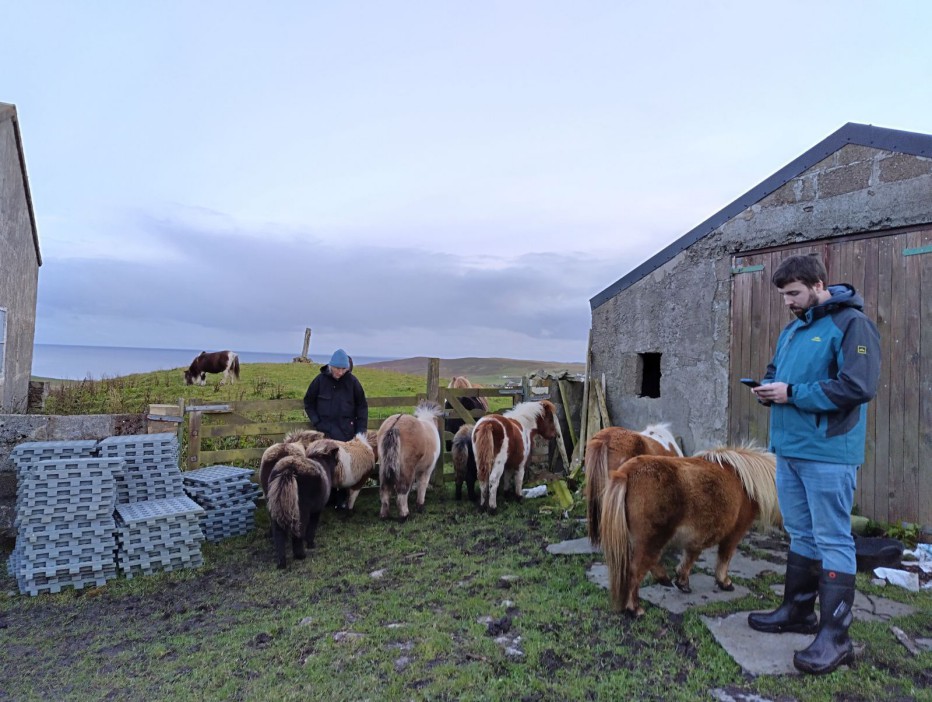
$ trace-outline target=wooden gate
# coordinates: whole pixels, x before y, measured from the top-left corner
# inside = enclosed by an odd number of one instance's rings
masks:
[[[882,359],[880,384],[876,398],[869,404],[865,463],[860,470],[855,501],[861,514],[879,521],[932,524],[932,301],[932,228],[926,227],[879,236],[875,234],[806,243],[800,246],[756,251],[734,256],[733,265],[729,431],[731,442],[753,439],[767,445],[769,411],[754,400],[751,392],[737,381],[742,377],[762,378],[780,332],[792,318],[769,280],[777,264],[790,255],[819,253],[826,265],[830,283],[850,282],[865,299],[865,312],[877,325],[881,338]]]

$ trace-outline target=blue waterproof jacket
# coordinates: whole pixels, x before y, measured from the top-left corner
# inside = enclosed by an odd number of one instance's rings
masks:
[[[863,313],[863,300],[849,284],[829,286],[831,299],[806,311],[805,318],[792,321],[780,334],[773,359],[762,382],[778,381],[793,385],[787,404],[772,404],[770,419],[770,450],[780,456],[832,463],[859,465],[863,463],[866,433],[866,404],[876,394],[880,369],[880,340],[876,326]]]

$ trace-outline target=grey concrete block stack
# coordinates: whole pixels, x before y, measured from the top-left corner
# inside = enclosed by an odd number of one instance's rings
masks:
[[[116,505],[117,563],[128,579],[141,574],[148,575],[160,571],[167,571],[201,566],[203,562],[201,547],[204,537],[198,521],[205,513],[203,508],[186,496],[181,496]]]
[[[184,479],[185,490],[192,499],[204,508],[206,513],[201,526],[207,541],[215,542],[231,537],[246,534],[255,528],[254,512],[256,507],[255,501],[261,494],[259,487],[250,479],[253,473],[251,469],[220,465],[216,465],[185,472]]]
[[[116,500],[116,474],[122,470],[123,462],[118,459],[94,458],[59,458],[55,460],[31,461],[23,470],[24,478],[19,482],[18,504],[16,524],[18,532],[16,546],[9,560],[9,569],[23,594],[58,593],[65,585],[80,589],[90,585],[99,586],[116,576],[114,511]]]
[[[126,463],[126,468],[117,485],[117,502],[122,504],[184,496],[183,479],[178,464],[178,440],[174,433],[111,436],[100,441],[98,447],[100,456],[123,459]]]

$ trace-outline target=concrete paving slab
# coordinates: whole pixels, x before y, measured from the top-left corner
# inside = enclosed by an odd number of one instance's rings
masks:
[[[737,551],[730,562],[728,571],[730,576],[752,579],[765,572],[785,573],[785,566],[764,560],[751,558]],[[717,559],[717,548],[712,548],[702,552],[694,567],[707,571],[713,575]]]
[[[793,655],[796,650],[802,650],[810,644],[814,637],[810,635],[792,633],[774,634],[764,634],[753,630],[747,625],[747,612],[741,612],[721,618],[701,616],[701,618],[716,640],[741,667],[744,672],[753,675],[799,675],[793,664]]]
[[[675,587],[666,587],[656,584],[639,588],[640,598],[674,613],[683,613],[691,608],[717,601],[726,601],[744,597],[749,591],[746,587],[736,584],[733,591],[723,591],[717,588],[713,577],[700,573],[693,573],[690,579],[692,593],[683,593]],[[608,589],[608,578],[607,565],[596,562],[587,572],[587,578],[592,582],[604,588]]]
[[[909,605],[873,595],[868,595],[856,590],[852,610],[853,617],[856,621],[877,622],[885,622],[895,617],[913,615],[916,610]],[[770,588],[782,599],[784,584],[777,584]],[[816,608],[818,611],[818,602]]]
[[[588,537],[584,537],[577,539],[569,540],[549,545],[545,548],[549,553],[557,555],[571,555],[600,553],[602,548],[593,546]]]

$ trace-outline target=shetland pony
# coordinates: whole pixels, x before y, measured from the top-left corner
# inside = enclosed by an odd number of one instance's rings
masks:
[[[322,451],[309,458],[303,452],[297,443],[285,444],[276,444],[265,450],[260,465],[260,482],[265,495],[270,518],[277,566],[280,570],[286,568],[286,543],[290,537],[294,559],[299,560],[306,558],[306,548],[313,548],[320,515],[328,501],[337,458],[336,448],[328,452]]]
[[[481,410],[486,413],[489,411],[488,401],[487,398],[478,396],[463,396],[458,398],[464,409],[470,412],[477,410]],[[448,416],[444,422],[444,431],[454,435],[467,423],[453,412],[452,416]],[[467,388],[478,388],[482,386],[471,383],[465,376],[454,376],[450,382],[448,388],[458,389]],[[451,405],[448,400],[445,404],[445,410],[453,410]],[[448,450],[452,450],[452,441],[447,446]]]
[[[220,385],[239,379],[240,366],[237,354],[229,350],[216,352],[208,353],[202,351],[191,363],[189,369],[184,372],[184,376],[186,385],[206,385],[206,373],[223,373]]]
[[[548,440],[560,437],[560,429],[554,405],[547,400],[520,403],[502,415],[493,414],[480,418],[473,429],[472,442],[480,488],[480,509],[487,509],[493,515],[497,510],[497,490],[506,470],[514,475],[514,490],[516,499],[521,500],[521,491],[525,469],[530,458],[533,438],[538,435]]]
[[[650,425],[640,432],[620,427],[609,427],[596,432],[587,443],[585,453],[585,487],[584,492],[587,503],[587,525],[590,542],[594,545],[599,545],[599,530],[602,496],[610,469],[618,468],[628,459],[638,455],[679,456],[683,455],[669,428],[669,423]]]
[[[779,524],[781,520],[776,496],[774,455],[754,447],[722,447],[685,457],[636,456],[611,473],[602,499],[601,540],[608,570],[611,596],[614,607],[636,617],[645,613],[639,604],[639,584],[649,570],[660,584],[669,585],[670,579],[660,560],[663,549],[669,544],[683,548],[683,553],[677,568],[675,584],[681,591],[690,592],[689,577],[693,564],[703,550],[717,544],[719,548],[714,581],[724,591],[734,587],[728,575],[728,566],[737,546],[757,517],[766,525]]]
[[[367,437],[367,432],[361,432],[350,441],[344,442],[331,439],[320,439],[311,444],[306,450],[307,457],[312,459],[321,453],[328,454],[336,450],[337,461],[333,474],[332,489],[348,488],[347,510],[352,510],[360,492],[375,471],[375,454]]]
[[[441,452],[440,434],[436,422],[442,415],[442,409],[434,402],[420,402],[413,415],[397,414],[385,419],[378,430],[378,447],[381,509],[380,518],[388,518],[391,492],[395,492],[400,519],[404,521],[409,516],[408,495],[414,483],[418,484],[416,507],[418,512],[423,511],[427,486]]]
[[[475,484],[477,480],[477,469],[472,444],[472,438],[473,426],[464,423],[457,432],[452,441],[452,456],[455,480],[455,495],[457,500],[461,500],[463,483],[465,482],[468,490],[468,499],[474,502],[478,500],[478,495],[475,491]]]
[[[289,433],[283,438],[283,443],[299,443],[306,449],[313,443],[327,437],[324,433],[316,430],[305,429],[303,430],[296,430]]]

